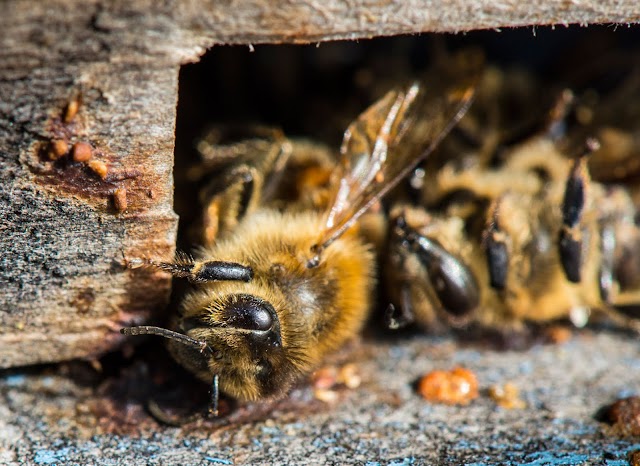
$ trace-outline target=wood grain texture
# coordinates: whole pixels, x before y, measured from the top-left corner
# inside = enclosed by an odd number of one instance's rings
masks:
[[[285,42],[302,43],[344,39],[354,39],[425,32],[459,32],[480,29],[538,25],[558,25],[604,23],[634,23],[640,21],[640,13],[634,0],[606,0],[601,2],[589,0],[555,0],[543,2],[523,2],[516,0],[364,0],[326,0],[286,1],[254,0],[222,1],[210,0],[206,2],[183,3],[182,14],[189,22],[191,31],[197,28],[214,43],[229,43],[238,44],[272,42]],[[196,5],[201,5],[201,13],[193,17],[190,11]]]
[[[137,33],[123,34],[95,23],[99,4],[92,4],[18,2],[9,4],[9,14],[3,16],[0,64],[0,248],[2,255],[0,271],[0,367],[28,364],[97,355],[113,347],[121,340],[117,329],[128,322],[146,320],[163,309],[170,290],[170,280],[162,274],[125,270],[122,257],[149,256],[171,258],[174,250],[177,218],[172,209],[173,186],[172,177],[174,132],[179,58],[172,52],[163,53],[141,44],[156,42],[143,37],[158,27],[146,23]],[[71,163],[68,155],[55,162],[49,160],[46,153],[52,139],[67,141],[69,147],[80,140],[93,146],[93,160],[105,164],[109,172],[104,180],[85,164]],[[77,115],[68,123],[63,119],[66,104],[78,93],[83,99]],[[118,212],[112,195],[117,188],[126,189],[127,210]]]
[[[640,11],[633,0],[532,2],[476,0],[472,1],[396,0],[339,1],[195,0],[151,1],[10,0],[3,2],[0,30],[0,368],[98,355],[122,342],[117,330],[123,324],[146,320],[162,310],[168,299],[170,281],[164,274],[125,270],[122,257],[148,256],[169,259],[174,251],[177,218],[172,209],[172,170],[179,65],[196,60],[209,47],[222,43],[311,42],[432,31],[457,31],[525,25],[609,22],[626,24],[640,20]],[[53,163],[46,154],[52,140],[91,143],[94,158],[109,169],[105,179],[83,163],[70,163],[68,156]],[[64,122],[64,108],[75,94],[83,96],[79,112],[70,122]],[[126,190],[126,210],[120,211],[114,203],[113,192]]]

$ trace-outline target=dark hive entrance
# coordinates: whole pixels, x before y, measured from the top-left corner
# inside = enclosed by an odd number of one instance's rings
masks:
[[[581,75],[609,60],[615,65],[615,55],[637,42],[638,29],[592,26],[588,28],[526,28],[501,31],[485,31],[454,35],[431,35],[394,37],[355,42],[338,42],[304,45],[217,46],[207,52],[198,63],[183,66],[180,72],[178,112],[176,128],[176,176],[175,209],[180,216],[180,231],[193,220],[197,186],[185,181],[184,174],[197,158],[194,148],[198,139],[210,125],[236,125],[246,127],[257,124],[281,128],[286,135],[314,139],[338,147],[345,127],[359,112],[390,87],[425,68],[440,52],[468,46],[479,46],[485,51],[489,63],[529,70],[544,82],[548,79],[554,83],[548,94],[557,91],[560,76],[568,84],[581,85]],[[179,235],[179,248],[189,250],[193,247]],[[616,80],[614,71],[609,78]]]

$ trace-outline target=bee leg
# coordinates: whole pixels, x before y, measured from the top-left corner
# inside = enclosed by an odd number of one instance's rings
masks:
[[[174,263],[157,261],[149,259],[135,259],[127,261],[127,266],[132,269],[146,266],[160,269],[171,274],[175,277],[186,278],[193,283],[203,283],[213,281],[238,281],[249,282],[253,277],[253,272],[252,268],[238,263],[212,260],[198,262],[186,257],[179,257]]]
[[[493,203],[491,210],[490,218],[483,234],[483,244],[486,251],[487,264],[489,272],[490,282],[490,286],[498,290],[504,290],[506,283],[509,264],[509,255],[507,245],[508,236],[500,227],[499,218],[500,198]]]
[[[401,287],[401,304],[398,309],[391,302],[388,306],[385,312],[385,323],[388,329],[394,330],[399,329],[411,324],[415,321],[415,315],[411,303],[410,289],[408,284],[404,283]]]
[[[219,401],[219,378],[218,374],[214,374],[212,381],[211,398],[207,406],[206,412],[197,412],[184,416],[171,414],[166,411],[154,400],[147,401],[147,409],[152,416],[158,421],[164,424],[172,426],[180,426],[204,419],[215,418],[219,417],[219,411],[218,407]]]
[[[632,329],[640,333],[640,291],[635,287],[621,290],[619,281],[620,277],[616,277],[615,270],[615,258],[616,240],[614,226],[610,222],[606,222],[601,231],[601,252],[602,256],[599,274],[599,282],[601,298],[604,304],[600,306],[608,318],[622,327]]]
[[[620,315],[630,323],[625,327],[630,327],[635,329],[640,333],[640,290],[629,290],[617,293],[611,305],[615,312]]]
[[[219,378],[218,374],[214,374],[212,381],[211,398],[207,406],[206,412],[197,412],[184,416],[170,414],[160,407],[158,403],[153,400],[147,401],[147,408],[150,414],[158,421],[164,424],[178,427],[204,419],[217,418],[219,414],[218,403],[219,405]]]
[[[567,181],[562,207],[562,217],[563,223],[559,238],[559,254],[565,275],[570,282],[579,283],[581,279],[582,253],[583,246],[582,241],[583,234],[581,225],[581,221],[586,199],[589,180],[586,164],[586,157],[580,157],[574,164]]]
[[[219,413],[219,375],[215,373],[212,380],[211,395],[211,399],[207,411],[208,417],[218,417]]]
[[[615,294],[615,286],[616,284],[614,275],[616,239],[615,234],[615,226],[610,222],[605,222],[600,232],[601,242],[601,260],[598,274],[599,290],[602,301],[607,304],[611,304]]]
[[[293,153],[293,144],[280,132],[273,136],[275,140],[274,145],[277,152],[271,164],[271,168],[265,177],[261,195],[261,201],[264,203],[272,198],[281,180],[290,159]]]
[[[147,408],[150,414],[158,421],[165,424],[175,426],[179,426],[193,422],[206,417],[218,417],[219,412],[218,408],[219,394],[219,374],[214,374],[212,381],[211,399],[207,406],[208,406],[206,413],[196,413],[186,416],[173,415],[168,413],[158,405],[158,403],[150,399],[147,403]],[[197,340],[186,335],[162,328],[149,326],[124,327],[119,331],[125,335],[154,335],[161,336],[170,340],[176,341],[189,348],[194,349],[201,354],[206,352],[208,356],[216,357],[216,353],[204,340]]]
[[[161,408],[157,402],[153,400],[149,400],[146,407],[149,413],[158,422],[171,426],[178,427],[195,422],[203,418],[202,413],[195,413],[184,416],[171,414]]]
[[[259,193],[262,187],[262,178],[257,172],[256,168],[243,164],[232,169],[226,174],[215,179],[200,192],[200,199],[204,207],[199,233],[200,237],[199,242],[206,246],[213,245],[220,231],[228,231],[235,227],[240,219],[255,208],[259,201]]]
[[[622,328],[628,329],[640,334],[640,319],[638,318],[631,317],[626,314],[619,309],[615,307],[607,305],[601,305],[599,309],[606,317],[609,320],[618,326]]]
[[[563,137],[567,131],[567,117],[574,107],[575,100],[575,96],[570,89],[564,89],[556,99],[554,106],[551,109],[548,114],[544,132],[551,140],[556,141]]]

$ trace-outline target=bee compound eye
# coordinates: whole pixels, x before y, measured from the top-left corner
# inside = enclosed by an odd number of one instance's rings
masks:
[[[272,305],[268,302],[251,295],[233,295],[225,309],[225,323],[231,327],[249,330],[262,331],[270,330],[273,326],[275,318],[275,311]]]
[[[474,311],[479,304],[479,287],[473,274],[461,260],[448,252],[434,240],[421,236],[415,242],[416,251],[420,260],[425,267],[434,290],[442,306],[447,313],[457,317],[463,317]]]

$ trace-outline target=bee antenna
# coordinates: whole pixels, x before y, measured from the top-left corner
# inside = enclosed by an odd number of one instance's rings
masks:
[[[159,327],[151,326],[135,326],[133,327],[126,327],[121,329],[120,332],[124,335],[130,336],[147,335],[154,335],[163,337],[172,340],[177,341],[185,345],[193,348],[197,350],[201,353],[207,352],[213,355],[213,349],[204,341],[195,339],[183,334]]]
[[[239,281],[248,282],[252,280],[254,273],[251,267],[232,262],[211,260],[212,261],[195,262],[188,255],[182,254],[178,254],[175,262],[164,262],[138,258],[126,260],[126,264],[128,268],[135,269],[142,267],[155,267],[171,274],[176,277],[182,278],[186,278],[193,283],[202,283],[225,280],[230,281]]]

